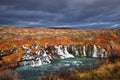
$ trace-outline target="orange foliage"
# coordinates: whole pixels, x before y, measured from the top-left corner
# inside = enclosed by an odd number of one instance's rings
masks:
[[[95,41],[97,42],[95,43],[101,43],[102,41],[103,40],[99,37],[98,38],[97,37]]]
[[[111,36],[113,38],[117,38],[117,35],[114,33],[112,33]]]
[[[63,36],[62,40],[61,38],[60,40],[60,44],[69,44],[71,42],[69,38],[67,36]]]
[[[17,62],[20,61],[20,60],[22,56],[23,55],[19,53],[15,53],[13,54],[12,54],[8,56],[6,56],[3,58],[4,62],[11,63]]]

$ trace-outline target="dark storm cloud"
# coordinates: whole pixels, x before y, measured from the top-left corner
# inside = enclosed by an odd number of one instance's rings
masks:
[[[87,26],[90,26],[88,25],[89,23],[102,22],[100,23],[107,22],[111,22],[117,24],[116,22],[119,21],[120,11],[120,0],[9,0],[0,0],[0,24],[3,25],[16,25],[33,26],[42,26],[40,25],[49,26],[60,26],[58,25],[64,26],[73,25],[77,25],[77,27],[83,27],[79,25],[81,24],[82,26],[82,23],[86,23]]]

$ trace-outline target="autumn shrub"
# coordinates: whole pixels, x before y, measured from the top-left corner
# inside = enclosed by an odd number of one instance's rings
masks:
[[[109,54],[108,58],[110,62],[114,62],[119,59],[120,59],[120,50],[116,49],[112,49],[111,51],[110,49],[110,56]]]
[[[58,76],[52,75],[49,76],[40,78],[37,79],[40,80],[65,80],[65,79]]]
[[[2,71],[0,75],[0,80],[21,80],[21,75],[20,77],[19,73],[15,72],[17,73],[11,73],[13,72],[9,69],[5,69],[7,70]]]
[[[0,75],[0,80],[13,80],[12,74],[10,70],[7,70],[3,71]]]
[[[68,78],[71,73],[72,72],[67,72],[69,71],[63,68],[62,68],[58,71],[57,71],[53,74],[46,76],[42,77],[38,77],[38,80],[68,80]]]

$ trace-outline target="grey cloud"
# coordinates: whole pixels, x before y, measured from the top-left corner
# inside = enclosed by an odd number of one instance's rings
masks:
[[[118,19],[120,15],[120,0],[9,0],[11,1],[5,0],[0,0],[0,24],[6,24],[10,25],[13,24],[17,25],[21,25],[23,24],[27,26],[34,25],[44,25],[48,26],[65,25],[71,25],[84,23],[91,22],[105,22],[116,21],[120,20]]]

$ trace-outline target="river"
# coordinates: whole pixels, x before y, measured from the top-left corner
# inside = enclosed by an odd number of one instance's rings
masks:
[[[19,67],[12,72],[18,72],[22,77],[22,79],[27,80],[37,80],[38,77],[41,77],[53,74],[58,74],[58,71],[65,71],[69,72],[69,71],[71,72],[77,69],[93,69],[99,67],[100,63],[100,60],[102,59],[90,57],[81,57],[83,58],[77,57],[73,57],[75,58],[69,58],[61,60],[57,60],[49,64],[45,64],[38,66],[39,65],[35,66],[37,65],[29,66],[23,66]]]

